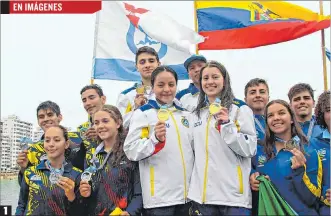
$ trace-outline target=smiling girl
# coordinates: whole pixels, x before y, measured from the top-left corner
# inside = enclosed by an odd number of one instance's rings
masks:
[[[53,126],[48,128],[45,134],[44,146],[47,156],[47,160],[41,161],[39,165],[30,167],[25,170],[20,191],[18,206],[16,210],[16,215],[82,215],[83,213],[84,205],[79,207],[78,205],[82,200],[78,197],[79,193],[76,193],[77,185],[79,185],[81,171],[73,166],[70,162],[66,162],[65,155],[69,155],[67,153],[69,146],[68,135],[66,129],[62,126]]]
[[[215,61],[210,61],[206,66],[201,69],[200,76],[200,83],[201,89],[198,104],[196,109],[192,116],[195,156],[195,162],[189,192],[189,198],[194,201],[191,211],[193,215],[249,215],[251,206],[251,193],[248,180],[250,171],[251,157],[255,155],[257,142],[252,110],[243,102],[234,98],[231,87],[229,74],[223,65]],[[215,107],[218,107],[215,112]]]
[[[137,163],[129,161],[123,151],[123,145],[126,135],[123,126],[123,120],[120,112],[115,106],[105,105],[102,109],[94,114],[94,124],[100,143],[97,148],[93,148],[87,152],[86,160],[87,164],[86,168],[82,176],[82,180],[80,186],[80,192],[83,197],[88,197],[89,215],[98,215],[100,216],[112,214],[110,215],[139,215],[142,205],[141,190],[138,165]]]
[[[250,179],[252,191],[258,191],[260,182],[255,179],[259,175],[267,175],[278,191],[280,195],[293,209],[299,215],[318,215],[314,208],[321,194],[322,168],[321,162],[315,150],[310,151],[307,147],[308,141],[295,117],[295,116],[288,103],[282,100],[274,100],[267,104],[265,111],[266,121],[266,137],[264,145],[257,148],[257,154],[252,160],[252,174]]]
[[[129,159],[133,161],[139,161],[140,173],[145,212],[145,215],[188,215],[189,206],[187,196],[188,188],[193,167],[194,157],[192,146],[192,139],[190,135],[190,126],[188,118],[188,113],[174,103],[174,99],[176,94],[178,78],[176,72],[167,66],[160,66],[153,71],[151,81],[156,100],[149,100],[149,102],[134,112],[130,125],[129,132],[124,145],[124,150]]]

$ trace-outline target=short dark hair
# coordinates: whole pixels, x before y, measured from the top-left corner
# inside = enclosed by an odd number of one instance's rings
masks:
[[[142,46],[144,47],[141,47],[137,50],[135,58],[136,65],[138,60],[139,55],[144,54],[142,53],[147,53],[151,55],[156,57],[157,62],[159,62],[159,58],[158,54],[155,50],[154,48],[146,46]]]
[[[81,96],[86,90],[92,89],[96,90],[97,94],[101,97],[102,96],[104,96],[103,90],[102,90],[101,86],[100,86],[96,84],[89,84],[91,85],[87,85],[82,88],[80,92]]]
[[[156,78],[160,73],[165,71],[171,73],[174,77],[176,81],[176,85],[178,82],[178,76],[176,72],[171,68],[167,66],[159,66],[152,72],[151,79],[151,83],[152,87],[154,87],[154,83]]]
[[[264,84],[266,86],[268,94],[269,92],[269,87],[266,81],[266,80],[259,78],[256,78],[252,79],[246,84],[244,92],[245,94],[245,98],[247,95],[249,86],[250,87],[257,86],[261,84]]]
[[[39,104],[39,106],[37,108],[37,118],[38,116],[38,112],[41,110],[46,110],[50,109],[53,112],[58,116],[61,114],[60,107],[54,102],[50,101],[46,101]]]
[[[330,90],[326,91],[325,91],[319,96],[317,104],[315,107],[315,111],[316,123],[322,127],[323,128],[327,128],[327,125],[324,118],[324,113],[330,110]]]
[[[299,83],[291,87],[288,93],[288,96],[290,103],[291,101],[295,95],[305,91],[308,91],[313,100],[314,101],[315,101],[314,98],[314,91],[310,85],[306,83]]]

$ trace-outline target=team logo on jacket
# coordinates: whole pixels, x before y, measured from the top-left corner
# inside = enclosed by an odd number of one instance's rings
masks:
[[[185,127],[189,128],[189,122],[184,115],[183,117],[182,115],[181,122]]]
[[[202,125],[202,121],[199,121],[194,123],[194,127],[198,127],[198,126]]]
[[[32,181],[41,181],[41,176],[37,175],[33,175],[30,179]]]
[[[266,157],[264,155],[260,155],[258,158],[258,167],[264,166],[264,164],[266,161]]]
[[[326,150],[324,147],[323,149],[319,149],[317,152],[321,160],[322,161],[326,160],[325,156],[326,154]]]

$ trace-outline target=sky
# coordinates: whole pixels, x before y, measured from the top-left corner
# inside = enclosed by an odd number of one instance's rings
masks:
[[[94,42],[94,34],[95,14],[75,15],[15,15],[1,15],[1,118],[14,114],[20,117],[20,119],[37,125],[36,108],[42,101],[51,100],[59,104],[63,117],[62,125],[75,128],[80,124],[87,120],[87,114],[83,107],[80,96],[80,91],[82,87],[90,83]],[[281,99],[288,100],[287,93],[290,87],[296,83],[303,82],[309,83],[315,90],[315,100],[323,90],[323,72],[321,46],[321,33],[317,32],[302,38],[279,44],[250,49],[214,51],[201,51],[200,54],[204,55],[209,60],[216,60],[224,64],[230,74],[233,90],[236,97],[244,100],[244,86],[250,79],[258,77],[266,79],[270,89],[270,99]],[[193,2],[185,1],[157,1],[144,2],[140,1],[131,3],[157,12],[159,11],[173,18],[187,27],[194,29]],[[107,103],[115,105],[119,93],[133,85],[133,83],[107,80],[94,80],[97,84],[101,85],[107,98]],[[295,1],[294,3],[319,13],[319,1]],[[325,31],[326,45],[330,50],[330,28]],[[324,1],[324,14],[330,14],[330,2]],[[182,89],[188,87],[189,81],[180,81],[178,89]],[[327,62],[328,75],[330,70],[330,62]]]

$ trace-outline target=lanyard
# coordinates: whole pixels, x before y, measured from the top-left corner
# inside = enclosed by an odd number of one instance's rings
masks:
[[[104,160],[102,164],[97,168],[95,167],[97,167],[95,163],[96,162],[98,162],[98,158],[96,156],[101,150],[104,146],[104,145],[103,141],[96,149],[90,162],[94,163],[93,164],[93,167],[90,168],[94,170],[94,171],[102,169],[107,161],[110,155],[111,151],[108,152],[107,155]]]
[[[49,168],[51,172],[52,173],[60,175],[63,175],[64,171],[64,165],[66,164],[65,162],[63,163],[61,168],[59,169],[52,167],[49,160],[46,161],[48,168],[49,166]]]
[[[260,122],[257,118],[254,118],[255,123],[257,124],[259,128],[262,132],[265,136],[265,130]]]
[[[308,141],[309,141],[312,134],[313,129],[315,122],[314,118],[313,120],[312,118],[309,125],[308,134],[307,132],[307,137]]]

